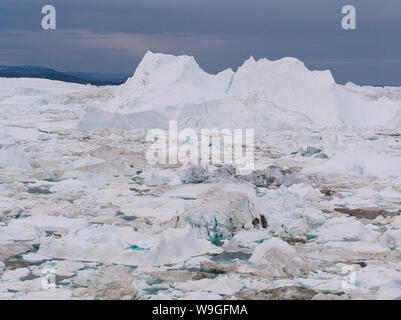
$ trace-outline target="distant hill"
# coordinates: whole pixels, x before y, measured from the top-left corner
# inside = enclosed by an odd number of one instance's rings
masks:
[[[11,78],[38,78],[56,80],[73,83],[97,85],[97,86],[104,85],[119,85],[125,82],[130,75],[118,74],[101,74],[93,73],[71,72],[60,72],[56,70],[48,68],[36,66],[0,66],[0,77]]]

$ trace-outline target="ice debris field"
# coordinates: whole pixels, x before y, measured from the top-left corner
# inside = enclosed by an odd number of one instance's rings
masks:
[[[204,72],[192,57],[167,55],[147,52],[132,78],[119,87],[96,87],[39,79],[0,79],[0,299],[393,299],[401,299],[401,87],[362,87],[351,83],[337,85],[329,71],[310,71],[298,59],[286,58],[276,61],[249,59],[235,72],[230,69],[214,75]],[[167,129],[169,120],[177,120],[179,128],[253,128],[255,132],[255,170],[247,175],[238,175],[234,167],[223,165],[209,166],[149,165],[145,157],[149,143],[145,140],[147,129]]]

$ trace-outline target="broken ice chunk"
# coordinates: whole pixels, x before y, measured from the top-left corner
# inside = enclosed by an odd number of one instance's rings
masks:
[[[298,274],[303,274],[307,272],[309,268],[306,262],[302,258],[298,256],[294,248],[287,243],[277,238],[272,238],[265,241],[256,247],[249,261],[259,267],[260,267],[259,271],[265,276],[280,277],[294,277]]]

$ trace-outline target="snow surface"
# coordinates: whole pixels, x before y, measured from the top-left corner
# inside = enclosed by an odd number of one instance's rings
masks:
[[[228,69],[216,75],[206,74],[192,57],[147,52],[132,78],[119,87],[94,87],[40,79],[0,79],[0,262],[0,299],[253,299],[257,298],[360,299],[400,299],[401,265],[399,261],[401,246],[401,87],[361,87],[351,83],[344,86],[336,84],[329,71],[309,71],[301,61],[290,57],[275,61],[249,59],[236,71]],[[255,129],[255,170],[247,175],[240,175],[230,166],[208,166],[150,165],[146,159],[146,129],[168,129],[168,120],[177,120],[179,128]],[[345,286],[344,266],[354,268],[356,282],[351,290]],[[42,284],[47,271],[56,275],[55,287],[48,289]]]

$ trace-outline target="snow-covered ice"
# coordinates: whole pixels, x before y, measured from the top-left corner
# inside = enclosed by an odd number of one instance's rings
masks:
[[[350,83],[343,85],[336,84],[330,71],[311,71],[296,58],[284,58],[277,61],[249,59],[235,71],[228,69],[216,75],[205,73],[192,57],[147,52],[132,78],[118,87],[96,87],[39,79],[0,79],[0,263],[0,299],[340,299],[401,299],[401,281],[401,87],[363,87]],[[150,129],[168,130],[169,121],[177,121],[179,129],[255,129],[255,171],[241,176],[231,165],[150,165],[145,157],[149,146],[145,133]],[[344,266],[353,272],[355,283],[345,286]]]

